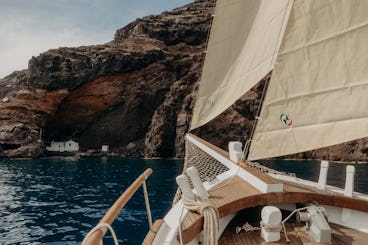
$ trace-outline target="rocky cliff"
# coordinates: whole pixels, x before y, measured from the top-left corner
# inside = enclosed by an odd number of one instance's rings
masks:
[[[111,42],[101,45],[72,48],[62,48],[51,50],[31,59],[27,70],[15,72],[0,81],[0,157],[35,157],[42,156],[46,145],[53,140],[59,141],[73,139],[79,142],[82,150],[100,149],[102,144],[108,144],[115,154],[126,156],[164,157],[183,156],[184,148],[183,136],[188,130],[204,54],[213,8],[213,2],[209,0],[198,0],[191,4],[154,16],[148,16],[137,20],[118,30]],[[250,132],[259,101],[263,83],[254,88],[223,114],[207,125],[195,131],[195,133],[221,147],[225,148],[228,141],[233,140],[245,141]],[[328,158],[336,160],[367,160],[368,148],[368,140],[364,139],[339,146],[292,156],[306,158]]]
[[[118,30],[111,42],[101,45],[72,48],[61,48],[47,51],[29,61],[28,70],[15,72],[0,81],[0,155],[4,157],[36,157],[43,154],[45,145],[53,140],[58,141],[73,139],[79,142],[82,150],[93,149],[100,149],[102,144],[108,144],[114,153],[132,156],[155,156],[170,157],[181,153],[183,149],[175,149],[176,138],[183,136],[187,126],[186,113],[191,113],[192,97],[186,98],[195,89],[201,67],[213,5],[212,1],[201,0],[159,15],[143,17]],[[184,127],[180,136],[177,133],[177,125]],[[181,120],[177,121],[179,112]]]

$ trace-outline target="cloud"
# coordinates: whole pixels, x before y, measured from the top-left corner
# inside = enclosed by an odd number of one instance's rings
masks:
[[[112,40],[116,29],[120,28],[137,18],[152,14],[157,14],[165,10],[169,10],[190,2],[189,0],[144,0],[60,0],[56,1],[40,0],[2,0],[0,11],[0,79],[13,71],[27,68],[28,61],[32,56],[36,56],[45,51],[52,48],[65,47],[71,47],[104,43]]]

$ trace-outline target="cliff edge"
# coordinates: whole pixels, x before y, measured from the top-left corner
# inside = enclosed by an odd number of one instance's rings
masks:
[[[113,40],[106,44],[73,48],[62,48],[49,50],[36,57],[32,57],[26,70],[14,72],[0,81],[0,157],[38,157],[44,155],[46,146],[52,141],[65,141],[72,138],[79,143],[82,151],[101,148],[101,145],[109,145],[112,153],[122,156],[143,157],[182,157],[184,153],[184,135],[188,130],[198,84],[214,3],[208,0],[199,0],[174,10],[138,19],[117,31]],[[244,142],[250,133],[263,86],[261,82],[224,113],[207,125],[195,131],[196,134],[223,148],[231,140],[239,140]],[[364,139],[340,145],[289,157],[368,161],[368,139]]]

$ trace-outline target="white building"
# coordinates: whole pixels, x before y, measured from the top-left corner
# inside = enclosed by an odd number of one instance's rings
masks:
[[[108,152],[109,150],[109,145],[102,145],[101,150],[101,152]]]
[[[70,141],[65,142],[65,151],[71,152],[75,151],[79,151],[79,143],[72,140],[68,140]]]
[[[79,151],[79,143],[72,140],[69,140],[65,142],[60,142],[52,141],[50,147],[46,147],[46,150],[49,151],[66,152],[72,152]]]

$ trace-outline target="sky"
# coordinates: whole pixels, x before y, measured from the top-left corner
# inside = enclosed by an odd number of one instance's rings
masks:
[[[86,45],[107,43],[113,39],[115,31],[137,18],[152,14],[157,14],[183,5],[192,2],[192,0],[0,0],[0,79],[16,70],[26,69],[30,58],[39,54],[52,48],[65,47],[74,47]]]

